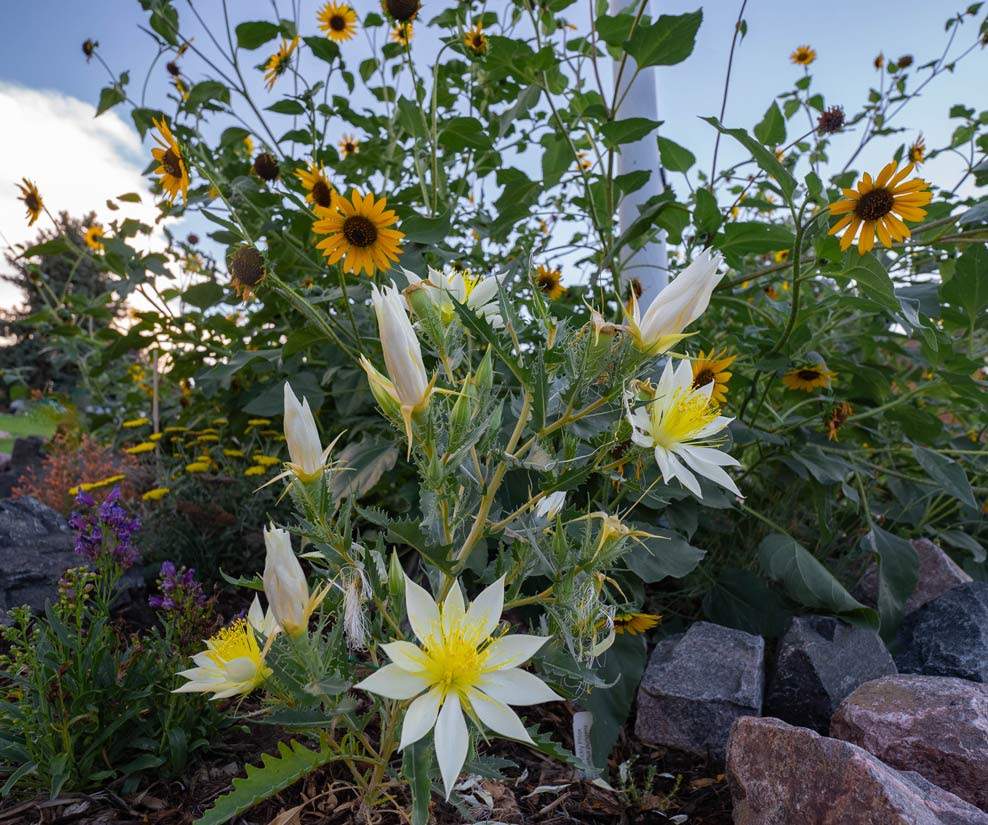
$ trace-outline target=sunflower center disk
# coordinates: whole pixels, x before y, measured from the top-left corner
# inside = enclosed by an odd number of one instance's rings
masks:
[[[347,218],[343,223],[342,232],[347,241],[353,246],[363,248],[371,246],[377,240],[378,231],[374,223],[364,216],[355,215]]]
[[[818,371],[809,369],[803,369],[798,372],[796,376],[805,381],[814,381],[819,379],[822,375]]]
[[[162,158],[162,165],[168,175],[177,178],[182,178],[182,169],[181,158],[173,148],[169,148]]]
[[[346,21],[342,15],[334,15],[329,20],[329,27],[335,31],[344,31],[346,28]]]
[[[857,217],[866,221],[874,221],[891,212],[894,204],[894,195],[886,188],[876,188],[862,195],[855,206],[854,212]]]
[[[317,180],[312,188],[312,193],[313,201],[318,205],[322,207],[327,208],[331,206],[331,189],[323,180]]]
[[[40,211],[41,206],[36,195],[32,191],[25,196],[24,201],[27,208],[33,212],[36,211]]]
[[[695,388],[700,388],[705,386],[715,380],[714,374],[712,370],[708,368],[704,368],[696,375],[692,386]]]

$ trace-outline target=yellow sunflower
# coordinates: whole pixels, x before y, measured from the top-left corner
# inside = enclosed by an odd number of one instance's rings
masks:
[[[182,100],[185,101],[189,98],[189,90],[181,78],[177,76],[173,78],[173,83]]]
[[[421,7],[421,0],[381,0],[381,7],[383,12],[390,18],[399,22],[409,22],[415,19]]]
[[[344,134],[338,144],[344,158],[350,155],[359,153],[359,148],[360,144],[354,135],[350,135]]]
[[[919,133],[915,141],[909,149],[908,153],[909,161],[914,164],[922,164],[925,159],[926,145],[922,133]]]
[[[894,160],[885,166],[874,181],[869,173],[865,173],[855,189],[842,189],[845,198],[830,205],[831,215],[845,215],[828,231],[831,236],[845,230],[840,244],[842,250],[849,249],[860,226],[861,233],[857,248],[862,256],[873,248],[876,233],[885,247],[891,247],[893,240],[900,241],[912,235],[903,221],[920,221],[926,216],[926,210],[921,208],[930,202],[932,195],[928,190],[929,184],[920,177],[905,181],[914,166],[912,162],[896,174],[898,162]]]
[[[785,387],[794,390],[801,390],[809,393],[818,388],[829,388],[832,380],[838,374],[818,364],[812,364],[788,371],[783,375],[782,382]]]
[[[329,182],[323,165],[314,160],[310,162],[309,168],[296,170],[296,175],[300,180],[307,193],[306,201],[327,209],[332,206],[332,201],[335,191]]]
[[[477,22],[473,27],[465,32],[464,37],[464,42],[466,46],[476,54],[486,54],[488,43],[486,36],[482,30],[482,22]]]
[[[386,210],[386,197],[376,200],[372,192],[363,197],[355,187],[349,200],[341,195],[336,197],[331,208],[315,207],[316,213],[320,218],[313,223],[313,233],[328,236],[316,244],[331,265],[343,260],[344,271],[359,275],[363,270],[371,277],[378,269],[385,271],[391,268],[391,261],[397,261],[401,251],[398,244],[405,234],[390,227],[398,221],[395,211]]]
[[[101,252],[104,247],[102,240],[104,236],[104,231],[102,226],[98,224],[94,224],[87,228],[84,237],[85,244],[91,250],[95,252]]]
[[[727,349],[718,352],[712,348],[707,354],[701,350],[696,359],[692,364],[693,378],[692,388],[697,389],[713,382],[714,386],[709,400],[719,405],[723,405],[726,401],[728,386],[732,373],[727,370],[736,359],[736,355],[727,356]]]
[[[393,29],[390,36],[391,40],[407,47],[413,38],[413,28],[411,23],[397,23]]]
[[[656,626],[661,619],[661,615],[641,613],[629,613],[615,616],[613,621],[614,623],[614,629],[616,633],[626,633],[633,636],[644,632]]]
[[[561,284],[562,275],[560,269],[551,269],[543,265],[539,265],[536,269],[536,274],[535,281],[536,285],[549,299],[553,300],[557,299],[565,294],[566,290]]]
[[[283,37],[279,51],[272,55],[268,60],[264,67],[267,90],[271,90],[277,78],[286,72],[290,66],[291,56],[298,44],[300,36],[296,35],[290,43]]]
[[[243,141],[246,150],[249,157],[253,157],[254,147],[254,143],[252,138],[249,134],[244,136]]]
[[[40,216],[43,210],[43,200],[35,183],[23,177],[22,184],[14,184],[20,189],[21,193],[20,199],[25,204],[27,211],[26,215],[29,226],[33,225]]]
[[[788,249],[783,249],[775,252],[773,256],[775,263],[784,263],[789,260],[790,250]]]
[[[353,8],[346,4],[334,2],[330,0],[320,10],[317,15],[318,27],[330,39],[337,42],[343,42],[349,40],[355,36],[357,29],[357,15]]]
[[[807,66],[813,63],[816,58],[816,51],[807,45],[797,47],[790,55],[790,60],[797,65]]]
[[[188,171],[177,142],[163,117],[161,120],[152,119],[153,124],[160,134],[153,136],[160,147],[152,147],[152,155],[159,165],[153,172],[160,175],[160,181],[163,189],[170,203],[174,203],[178,193],[182,193],[184,203],[187,204],[187,194],[190,181]]]

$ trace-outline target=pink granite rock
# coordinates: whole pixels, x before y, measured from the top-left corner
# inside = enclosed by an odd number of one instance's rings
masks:
[[[919,577],[916,589],[907,601],[904,610],[907,615],[953,588],[971,581],[971,577],[962,569],[934,542],[922,538],[913,540],[912,544],[919,558]],[[877,604],[878,594],[878,569],[876,564],[872,563],[865,572],[856,588],[856,593],[863,602],[873,606]]]
[[[735,722],[727,748],[727,773],[732,795],[735,825],[988,825],[988,814],[915,774],[898,772],[861,748],[844,741],[823,737],[809,729],[793,727],[777,719],[746,717]]]
[[[982,809],[988,810],[988,686],[958,678],[917,675],[897,675],[878,679],[858,687],[837,709],[830,728],[831,735],[864,748],[894,768],[917,772],[936,784]]]

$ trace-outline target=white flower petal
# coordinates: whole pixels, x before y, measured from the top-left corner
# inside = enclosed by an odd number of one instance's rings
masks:
[[[736,485],[727,473],[718,465],[705,461],[694,455],[692,450],[685,448],[676,452],[691,469],[740,497],[743,497]]]
[[[702,500],[702,492],[698,482],[694,475],[683,465],[674,453],[666,451],[665,455],[672,475],[676,478],[691,492]]]
[[[426,654],[417,646],[407,641],[395,641],[381,645],[381,647],[395,665],[410,673],[421,673],[425,668],[427,661]]]
[[[486,638],[499,623],[503,609],[504,597],[504,585],[505,577],[503,576],[483,590],[470,605],[466,618],[466,624],[480,627],[480,638]]]
[[[435,725],[442,698],[442,690],[437,686],[415,699],[407,709],[402,726],[399,750],[421,739]]]
[[[478,680],[477,687],[493,698],[506,704],[526,706],[552,701],[562,701],[563,697],[559,696],[541,679],[533,674],[518,668],[509,668],[485,674]]]
[[[406,671],[394,664],[388,664],[376,671],[353,687],[391,699],[402,700],[413,698],[430,687],[429,682],[420,675]]]
[[[438,715],[435,726],[435,750],[448,800],[452,789],[465,761],[469,743],[469,738],[465,720],[458,697],[454,692],[447,696]]]
[[[703,462],[720,466],[741,466],[738,460],[728,454],[714,448],[697,446],[690,446],[688,449],[691,454]]]
[[[487,648],[484,667],[485,672],[516,667],[526,662],[548,641],[548,637],[540,637],[523,634],[512,634],[497,639]]]
[[[524,725],[516,713],[502,702],[493,698],[478,690],[470,690],[469,699],[472,709],[481,722],[495,733],[503,737],[527,743],[534,744]]]
[[[457,621],[462,618],[466,611],[465,601],[459,580],[455,580],[447,596],[443,603],[443,616],[447,623]]]
[[[423,588],[406,576],[405,583],[406,610],[411,627],[418,640],[425,643],[439,622],[439,612],[437,604],[430,594]]]

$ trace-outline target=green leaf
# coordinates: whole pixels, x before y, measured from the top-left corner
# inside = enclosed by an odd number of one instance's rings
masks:
[[[765,253],[791,248],[794,242],[794,234],[791,228],[782,224],[771,224],[754,221],[728,223],[724,228],[724,233],[717,247],[722,251],[736,254]]]
[[[615,16],[601,15],[596,19],[595,26],[599,38],[608,45],[616,48],[623,46],[628,37],[634,22],[634,15],[623,13]]]
[[[946,492],[971,508],[976,508],[977,506],[970,483],[962,466],[948,457],[918,445],[913,445],[912,452],[914,457],[930,478]]]
[[[621,120],[613,121],[601,125],[600,130],[604,142],[608,147],[613,148],[621,144],[631,143],[642,139],[661,125],[661,121],[655,121],[641,117],[634,117]]]
[[[878,556],[879,577],[878,607],[880,618],[880,633],[885,641],[892,641],[902,619],[906,601],[914,591],[918,582],[919,570],[918,554],[910,542],[874,525],[865,538],[871,550]]]
[[[412,136],[423,140],[427,137],[428,129],[423,109],[418,103],[402,96],[397,102],[397,118],[398,122],[406,132]]]
[[[685,173],[696,163],[696,157],[692,152],[684,147],[666,138],[659,136],[658,143],[662,167],[668,171]]]
[[[858,602],[809,551],[789,536],[781,534],[770,534],[763,539],[758,549],[761,566],[769,578],[782,584],[793,599],[811,610],[823,610],[840,616],[851,623],[874,629],[878,629],[878,618],[875,611]]]
[[[186,102],[186,106],[190,108],[194,108],[202,105],[211,100],[217,100],[226,104],[230,104],[230,91],[223,83],[216,81],[208,80],[194,84],[190,90]]]
[[[34,245],[26,249],[19,257],[31,257],[36,255],[45,256],[51,255],[70,254],[76,251],[68,242],[64,237],[57,237],[39,244]]]
[[[585,701],[586,708],[593,714],[593,725],[590,733],[593,763],[600,769],[606,769],[610,753],[628,719],[647,660],[645,643],[643,637],[627,634],[618,634],[612,646],[600,659],[597,666],[597,676],[612,686],[605,688],[594,688]]]
[[[545,149],[541,162],[543,178],[543,185],[547,188],[555,186],[561,179],[566,170],[575,161],[569,141],[553,132],[543,136],[541,142]]]
[[[988,305],[988,248],[983,244],[972,244],[957,260],[953,277],[942,285],[940,292],[942,299],[953,306],[964,310],[968,317],[970,326],[974,327]]]
[[[168,0],[155,0],[151,3],[152,11],[149,23],[152,29],[156,32],[167,42],[174,47],[179,45],[178,35],[179,25],[178,13]]]
[[[626,46],[627,53],[634,58],[639,68],[658,65],[675,65],[685,60],[692,54],[695,44],[696,35],[703,18],[702,9],[697,11],[680,15],[660,15],[653,24],[641,24],[636,28]]]
[[[278,101],[265,109],[280,114],[293,115],[300,115],[305,113],[305,107],[297,100],[284,99]]]
[[[104,87],[101,91],[96,113],[97,117],[114,106],[126,100],[126,95],[119,83],[112,86]]]
[[[722,217],[721,212],[715,197],[707,188],[697,188],[696,195],[696,202],[693,215],[693,220],[698,232],[713,235],[721,225]]]
[[[627,567],[646,583],[655,583],[667,577],[681,578],[693,571],[706,554],[703,550],[692,546],[681,536],[673,531],[662,528],[652,528],[659,537],[642,539],[634,542],[623,558]]]
[[[452,118],[446,121],[444,128],[439,132],[439,143],[453,152],[469,149],[487,150],[492,148],[491,139],[483,125],[477,118],[462,116]]]
[[[754,127],[754,134],[757,139],[768,146],[776,146],[784,143],[786,138],[786,130],[783,116],[777,103],[773,101],[759,124]]]
[[[280,32],[280,26],[267,21],[249,21],[239,24],[235,29],[238,47],[247,50],[253,50],[277,37]]]
[[[317,36],[304,37],[303,40],[315,57],[326,62],[331,64],[335,61],[339,60],[341,55],[339,47],[336,43],[325,37]]]
[[[193,825],[220,825],[244,813],[260,802],[286,789],[313,771],[337,758],[330,749],[311,751],[293,739],[290,744],[278,742],[279,756],[262,755],[262,768],[248,764],[245,769],[246,777],[233,779],[233,790],[217,799],[215,804],[196,821]]]
[[[374,442],[370,437],[347,445],[337,456],[338,468],[333,474],[330,490],[334,500],[338,501],[351,496],[358,498],[370,491],[385,473],[391,470],[396,464],[399,454],[397,446],[391,442]]]
[[[219,304],[225,296],[226,291],[222,286],[212,281],[208,281],[194,285],[185,290],[182,296],[184,301],[201,310],[205,310]]]
[[[515,376],[523,387],[528,387],[531,383],[531,377],[528,370],[514,354],[506,348],[504,338],[495,331],[487,320],[481,317],[465,304],[453,300],[452,305],[462,321],[465,328],[478,339],[490,345],[492,350]]]
[[[409,785],[412,797],[412,805],[411,816],[412,825],[429,825],[429,809],[432,787],[430,776],[430,770],[433,763],[432,757],[434,748],[428,746],[425,741],[421,740],[405,748],[403,752],[402,770]]]
[[[785,631],[791,614],[786,610],[781,598],[777,593],[767,587],[763,580],[749,571],[733,568],[726,568],[720,574],[712,587],[703,599],[704,614],[712,622],[769,638],[779,638]]]
[[[704,117],[700,119],[707,122],[723,134],[733,137],[747,149],[760,168],[776,181],[787,201],[791,202],[797,184],[795,179],[791,174],[778,160],[773,152],[767,149],[758,141],[753,138],[742,128],[727,129],[715,117]]]
[[[407,241],[428,245],[435,245],[445,240],[450,232],[451,214],[447,212],[435,217],[429,217],[414,213],[406,214],[400,212],[400,226],[406,237]]]

